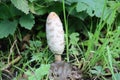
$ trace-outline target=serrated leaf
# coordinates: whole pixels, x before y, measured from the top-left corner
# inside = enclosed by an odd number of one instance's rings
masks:
[[[77,12],[86,11],[87,11],[87,13],[91,16],[95,15],[93,14],[95,13],[92,13],[94,9],[93,9],[95,5],[94,1],[92,0],[80,0],[77,5],[76,8]]]
[[[95,12],[94,11],[95,16],[100,17],[102,16],[104,8],[106,3],[105,4],[105,0],[94,0],[95,4],[94,10]]]
[[[9,15],[11,14],[11,17],[15,17],[21,15],[23,15],[23,13],[19,10],[12,4],[11,4],[7,7],[9,7],[10,14]]]
[[[87,12],[91,17],[95,15],[95,16],[100,17],[101,17],[103,10],[105,2],[105,0],[79,0],[77,5],[76,8],[77,12],[86,11],[87,11]]]
[[[31,30],[35,23],[34,18],[35,17],[31,14],[27,15],[25,15],[21,17],[19,22],[21,26],[22,27],[27,28],[25,29]]]
[[[3,38],[8,36],[9,34],[13,35],[16,29],[17,25],[17,21],[11,21],[5,20],[1,22],[0,23],[0,38]]]
[[[77,12],[80,12],[85,10],[89,7],[84,3],[78,2],[76,8]]]
[[[12,4],[17,8],[23,12],[27,14],[29,13],[29,8],[27,0],[11,0]]]

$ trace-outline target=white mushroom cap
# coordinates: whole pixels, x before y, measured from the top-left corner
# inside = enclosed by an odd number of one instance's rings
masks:
[[[54,54],[62,54],[64,50],[64,33],[63,26],[59,17],[55,12],[51,12],[48,16],[47,18],[46,25],[46,30],[47,42],[50,49]]]

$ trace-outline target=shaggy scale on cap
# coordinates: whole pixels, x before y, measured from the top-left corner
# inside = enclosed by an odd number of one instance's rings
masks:
[[[47,18],[46,25],[46,30],[47,42],[50,49],[54,54],[58,54],[59,55],[63,53],[64,49],[64,32],[62,23],[59,17],[55,12],[51,12],[48,16]]]

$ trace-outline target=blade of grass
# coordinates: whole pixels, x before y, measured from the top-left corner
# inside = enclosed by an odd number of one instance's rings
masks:
[[[65,27],[65,31],[66,35],[65,33],[66,45],[66,50],[67,58],[67,62],[69,62],[69,55],[68,50],[69,52],[68,41],[68,25],[66,17],[65,4],[64,0],[62,0],[63,9],[64,21]]]
[[[111,72],[114,79],[115,80],[117,80],[115,76],[113,67],[112,62],[112,56],[110,52],[109,46],[107,46],[107,50],[108,58],[108,64]]]

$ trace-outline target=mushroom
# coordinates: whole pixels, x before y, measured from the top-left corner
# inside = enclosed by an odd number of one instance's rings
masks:
[[[46,33],[48,46],[51,51],[55,54],[55,61],[61,61],[61,54],[63,53],[64,49],[64,32],[62,23],[59,17],[55,12],[51,12],[48,16],[47,18],[46,25]]]
[[[61,55],[63,53],[65,45],[64,47],[64,32],[62,23],[59,17],[55,12],[51,12],[48,16],[47,18],[46,25],[46,33],[48,46],[51,51],[55,54],[55,61],[57,62],[52,63],[50,68],[49,77],[50,80],[75,80],[77,79],[82,80],[81,78],[81,74],[78,74],[78,71],[80,70],[74,70],[72,69],[72,65],[70,65],[70,64],[63,61],[62,62]]]

